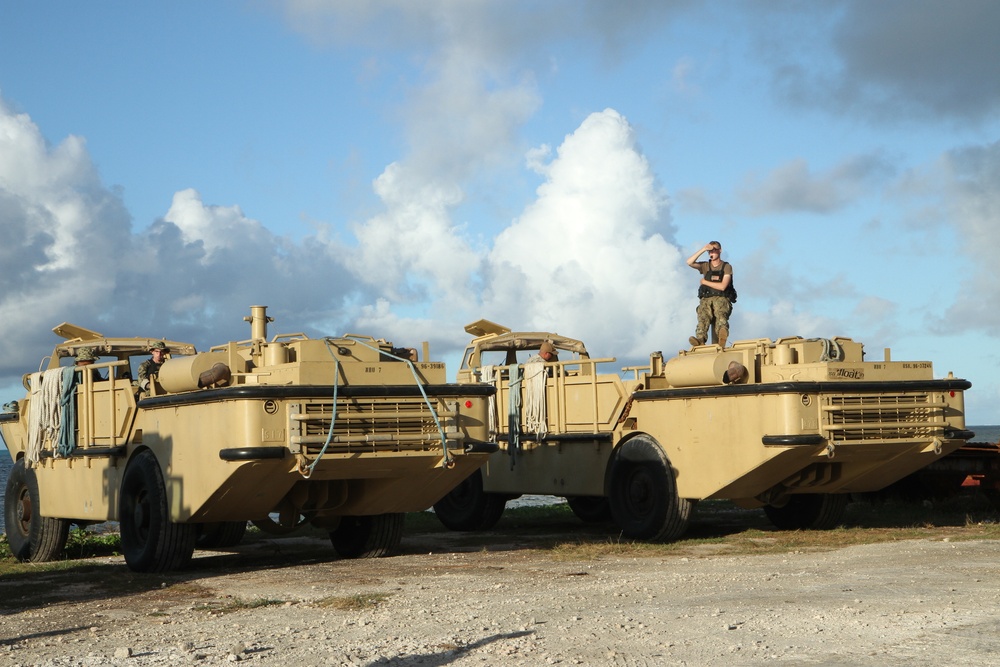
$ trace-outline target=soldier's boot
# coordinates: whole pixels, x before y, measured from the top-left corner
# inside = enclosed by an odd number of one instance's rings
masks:
[[[721,348],[725,349],[726,345],[728,336],[728,331],[722,330],[718,335],[718,342]]]
[[[695,347],[699,346],[704,345],[705,341],[704,339],[693,336],[689,337],[689,342],[692,347]]]

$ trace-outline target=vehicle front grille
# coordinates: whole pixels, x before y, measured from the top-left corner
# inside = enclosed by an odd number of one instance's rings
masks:
[[[303,403],[291,407],[289,417],[290,444],[293,450],[313,455],[318,453],[330,439],[325,453],[356,454],[360,453],[441,451],[441,436],[427,402],[418,397],[413,399],[338,399],[333,432],[330,437],[330,424],[333,413],[333,401]],[[450,445],[459,435],[455,427],[456,413],[453,405],[445,405],[432,399],[432,404]]]
[[[835,442],[891,441],[925,439],[942,436],[946,427],[944,416],[946,405],[942,403],[934,403],[932,394],[924,393],[833,395],[824,397],[824,430],[829,431],[829,438]]]

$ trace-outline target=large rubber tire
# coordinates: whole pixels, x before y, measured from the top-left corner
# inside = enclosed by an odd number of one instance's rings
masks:
[[[443,525],[452,530],[461,531],[470,531],[487,530],[495,526],[503,514],[508,497],[503,494],[488,493],[483,490],[483,480],[481,471],[477,470],[433,506],[436,515]]]
[[[192,557],[197,536],[197,525],[173,523],[170,518],[164,481],[158,462],[152,452],[147,450],[139,453],[129,462],[122,480],[119,505],[119,517],[122,548],[126,563],[135,572],[162,572],[179,569],[186,565]]]
[[[8,544],[14,556],[22,561],[45,562],[57,559],[63,552],[67,541],[71,520],[45,517],[41,515],[40,495],[35,471],[25,466],[23,459],[16,461],[9,474],[5,491],[5,521]]]
[[[226,521],[210,523],[198,524],[197,531],[196,547],[200,549],[207,549],[228,548],[238,545],[246,534],[247,526],[247,521]]]
[[[651,436],[639,435],[622,444],[614,454],[609,467],[609,498],[612,515],[624,536],[630,539],[650,541],[667,541],[679,538],[686,531],[689,524],[693,506],[690,501],[678,497],[675,476],[666,454]]]
[[[571,496],[566,498],[568,505],[573,512],[581,521],[592,524],[601,523],[607,523],[613,521],[609,499],[602,496]]]
[[[343,558],[374,558],[387,556],[397,548],[401,540],[405,515],[400,512],[368,516],[348,516],[342,517],[340,524],[336,529],[330,532],[331,541],[336,552]]]
[[[764,507],[765,514],[779,530],[828,530],[840,525],[850,499],[849,494],[798,494],[789,496],[787,502],[780,506],[768,505]]]

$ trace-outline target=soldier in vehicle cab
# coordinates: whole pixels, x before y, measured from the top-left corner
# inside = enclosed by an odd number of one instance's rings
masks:
[[[92,348],[85,347],[78,350],[78,351],[75,357],[75,366],[82,367],[91,365],[98,359]],[[97,382],[105,379],[97,369],[92,369],[91,372],[92,381]],[[82,379],[82,372],[81,374],[81,381]]]
[[[156,376],[166,359],[166,354],[169,353],[169,349],[163,341],[158,341],[151,345],[150,350],[151,358],[142,362],[138,369],[138,382],[139,388],[144,395],[148,395],[151,376]]]

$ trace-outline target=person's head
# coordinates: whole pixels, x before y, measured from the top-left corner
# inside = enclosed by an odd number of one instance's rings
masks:
[[[157,341],[151,345],[150,350],[151,355],[154,362],[160,363],[164,360],[165,356],[169,351],[169,349],[163,341]]]
[[[548,341],[544,341],[541,345],[539,351],[539,357],[540,355],[544,361],[551,362],[558,361],[558,352],[554,345]]]
[[[81,348],[77,353],[75,357],[75,365],[90,365],[96,361],[96,356],[91,348]]]
[[[708,245],[710,246],[708,251],[710,256],[714,255],[717,257],[721,257],[721,244],[717,241],[710,241]]]

